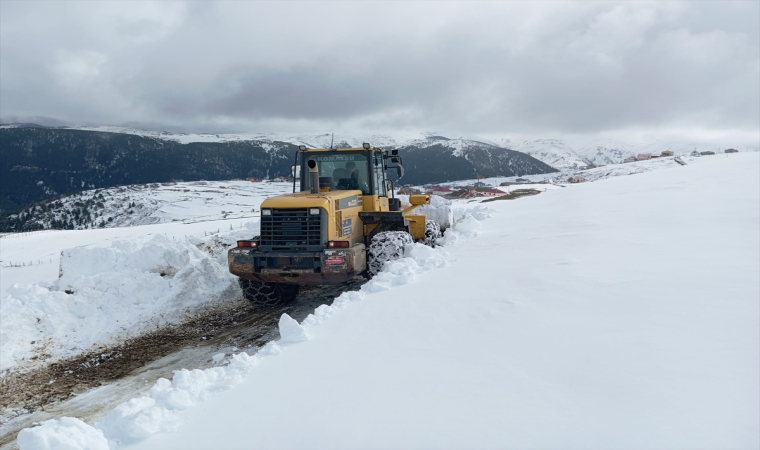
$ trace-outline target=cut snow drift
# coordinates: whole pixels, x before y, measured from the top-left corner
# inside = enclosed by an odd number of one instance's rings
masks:
[[[76,248],[63,251],[60,260],[60,277],[56,282],[33,285],[13,285],[0,300],[0,316],[4,319],[0,331],[0,371],[14,367],[35,356],[49,355],[50,361],[82,352],[96,345],[109,345],[155,327],[184,320],[199,307],[218,301],[223,291],[233,285],[234,278],[228,272],[226,263],[199,249],[187,240],[175,240],[158,235],[113,242],[109,248]]]
[[[278,325],[280,336],[280,343],[298,343],[309,339],[309,335],[305,328],[301,326],[298,322],[285,313],[280,317]]]
[[[18,435],[17,442],[20,448],[39,450],[109,450],[108,442],[101,431],[88,425],[76,418],[65,417],[59,420],[49,420],[37,427],[21,430]]]

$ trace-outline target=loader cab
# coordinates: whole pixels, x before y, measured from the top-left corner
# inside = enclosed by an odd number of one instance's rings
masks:
[[[326,149],[310,149],[300,148],[297,156],[300,160],[300,192],[306,192],[311,191],[311,179],[307,165],[311,159],[315,161],[319,174],[319,192],[342,190],[360,190],[363,197],[388,198],[388,179],[386,172],[387,151],[370,147],[366,148]],[[379,207],[383,204],[387,207],[388,201],[380,201]]]

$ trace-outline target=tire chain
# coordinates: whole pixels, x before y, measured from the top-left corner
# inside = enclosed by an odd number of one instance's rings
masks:
[[[279,292],[275,288],[275,287],[266,283],[258,282],[240,278],[238,281],[245,298],[249,300],[252,304],[259,306],[276,306],[280,305],[282,300]]]
[[[442,233],[440,227],[436,221],[430,220],[426,220],[425,238],[422,243],[431,247],[435,247],[438,239],[442,237]]]
[[[381,271],[386,262],[398,259],[403,256],[405,245],[414,243],[412,236],[408,232],[402,231],[387,231],[381,232],[374,236],[370,245],[368,255],[368,272],[372,277]]]

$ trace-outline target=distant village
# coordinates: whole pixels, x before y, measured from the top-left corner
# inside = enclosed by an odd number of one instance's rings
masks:
[[[453,189],[449,187],[434,183],[424,184],[421,188],[410,185],[405,185],[400,188],[398,193],[402,195],[419,194],[425,193],[432,195],[436,195],[451,199],[465,199],[479,197],[498,197],[511,194],[509,186],[527,183],[531,183],[530,179],[518,178],[513,182],[504,182],[498,187],[492,186],[480,181],[464,186],[458,186]]]
[[[674,156],[674,151],[667,150],[658,155],[647,153],[638,154],[637,156],[633,156],[626,158],[623,162],[625,163],[648,160],[661,157],[670,157]],[[707,151],[697,152],[695,149],[689,156],[705,156],[714,155],[717,153],[712,151]],[[724,153],[738,153],[738,149],[729,148],[724,151]]]
[[[295,178],[291,177],[277,177],[273,178],[270,180],[266,180],[254,177],[247,177],[244,181],[259,182],[267,181],[272,182],[282,182],[293,183]],[[233,181],[243,181],[242,179],[236,178],[231,180]]]
[[[464,186],[457,186],[453,189],[438,183],[429,183],[419,187],[410,184],[404,185],[397,192],[402,195],[419,194],[423,193],[440,196],[451,199],[466,199],[480,197],[498,197],[512,194],[508,186],[532,183],[529,179],[518,178],[511,182],[504,182],[498,187],[489,185],[480,181]],[[624,159],[624,163],[643,161],[665,157],[674,157],[675,153],[670,150],[665,150],[659,154],[643,153]],[[254,177],[246,177],[245,181],[256,182],[281,182],[294,183],[294,177],[277,177],[267,180]],[[582,183],[588,181],[584,178],[579,176],[572,176],[567,179],[567,183]],[[712,151],[705,151],[699,152],[695,150],[689,156],[708,156],[717,154]],[[738,153],[737,149],[730,148],[723,151],[727,154]],[[594,169],[596,165],[588,165],[583,169]],[[244,181],[238,178],[232,181]]]

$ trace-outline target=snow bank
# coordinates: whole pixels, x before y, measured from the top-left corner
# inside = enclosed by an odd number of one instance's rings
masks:
[[[49,420],[37,427],[24,429],[19,432],[17,439],[18,448],[40,450],[109,450],[108,442],[101,431],[90,426],[76,418],[65,417],[59,420]]]
[[[280,336],[280,343],[296,343],[306,341],[310,338],[308,331],[295,320],[285,313],[284,313],[279,320],[278,325]]]
[[[428,219],[432,220],[439,224],[442,230],[448,229],[451,225],[451,201],[438,195],[430,195],[431,199],[429,204],[419,206],[414,211],[415,214],[423,214],[427,215]]]
[[[446,233],[439,241],[444,245],[449,245],[477,236],[481,226],[481,222],[492,215],[494,210],[482,205],[480,205],[473,208],[465,209],[460,208],[452,210],[454,227]]]
[[[387,264],[381,272],[357,291],[345,292],[334,300],[333,304],[320,306],[300,324],[288,315],[283,313],[279,321],[280,340],[264,345],[256,354],[251,356],[244,352],[233,355],[228,364],[203,370],[184,370],[176,371],[171,381],[161,378],[145,395],[128,401],[117,407],[93,427],[77,422],[76,427],[86,426],[92,433],[99,433],[107,439],[113,449],[141,441],[154,434],[176,430],[181,422],[178,413],[194,406],[215,392],[229,389],[239,383],[264,359],[281,354],[285,347],[309,340],[311,335],[310,330],[322,323],[338,312],[374,293],[412,282],[422,273],[447,265],[451,260],[450,255],[441,247],[434,249],[416,242],[405,248],[405,257]],[[479,206],[471,211],[460,211],[453,226],[447,233],[460,233],[460,240],[476,236],[471,221],[483,220],[489,216],[490,209]],[[45,432],[52,436],[71,434],[63,425]],[[20,450],[29,450],[37,447],[19,442]],[[153,266],[148,263],[143,262],[138,265],[145,270]],[[139,253],[151,255],[151,251],[140,252],[139,246],[132,249]],[[467,230],[459,230],[460,225]]]
[[[442,230],[448,229],[451,225],[451,201],[440,196],[436,195],[431,195],[429,204],[419,206],[413,210],[413,214],[425,214],[429,220],[432,220],[439,224]],[[404,202],[409,202],[409,195],[397,195],[395,196]]]
[[[172,381],[163,378],[159,379],[146,395],[132,399],[118,406],[99,422],[96,428],[86,425],[91,429],[102,433],[114,447],[138,441],[156,433],[173,431],[180,423],[177,413],[188,408],[205,399],[213,392],[226,389],[238,383],[258,363],[261,355],[250,356],[244,352],[232,356],[228,365],[201,370],[184,370],[175,371]],[[277,353],[276,344],[272,343],[263,349],[262,355]],[[20,445],[21,450],[27,449]]]
[[[157,325],[180,322],[199,306],[218,301],[223,291],[232,285],[233,279],[223,261],[186,240],[174,240],[161,235],[113,242],[109,248],[78,248],[63,250],[60,260],[60,277],[56,282],[31,285],[13,285],[0,300],[0,313],[3,323],[0,333],[0,371],[16,366],[36,355],[46,355],[52,360],[82,352],[97,344],[108,345],[126,337],[133,336]]]

